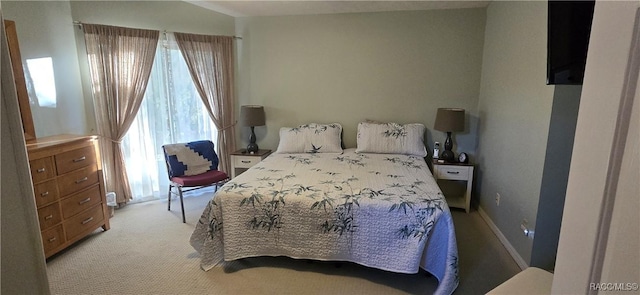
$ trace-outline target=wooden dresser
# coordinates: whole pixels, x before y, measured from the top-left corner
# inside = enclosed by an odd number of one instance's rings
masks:
[[[86,236],[101,226],[105,231],[110,228],[108,209],[106,203],[106,194],[100,160],[97,136],[56,135],[48,137],[38,138],[27,143],[27,148],[42,239],[44,251],[47,258]]]

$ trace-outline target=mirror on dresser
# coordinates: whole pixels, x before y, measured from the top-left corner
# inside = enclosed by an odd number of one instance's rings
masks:
[[[15,22],[10,20],[4,20],[5,30],[14,77],[23,127],[25,139],[28,142],[36,138],[35,128],[32,115],[23,67]]]

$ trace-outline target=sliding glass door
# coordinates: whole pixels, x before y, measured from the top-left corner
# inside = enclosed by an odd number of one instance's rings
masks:
[[[134,122],[122,142],[127,170],[133,197],[132,203],[162,198],[166,198],[168,190],[168,178],[162,148],[163,144],[184,142],[208,139],[216,143],[217,132],[194,86],[185,62],[175,43],[171,41],[171,36],[167,35],[158,47],[151,75],[142,104]]]

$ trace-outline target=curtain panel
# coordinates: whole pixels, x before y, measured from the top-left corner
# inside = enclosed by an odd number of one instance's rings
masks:
[[[233,37],[227,36],[214,36],[180,33],[174,33],[177,44],[186,62],[197,90],[213,122],[218,130],[217,147],[217,152],[220,158],[220,170],[230,174],[230,155],[235,149],[235,112],[234,107],[235,103],[234,88],[234,62]]]
[[[102,139],[101,145],[103,168],[107,190],[116,193],[118,203],[125,203],[131,199],[131,192],[122,151],[120,143],[137,114],[145,92],[152,66],[159,37],[159,31],[90,24],[83,24],[84,34],[92,82],[92,88],[98,132]]]

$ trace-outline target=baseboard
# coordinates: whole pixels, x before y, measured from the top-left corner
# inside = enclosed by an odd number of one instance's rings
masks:
[[[482,208],[483,207],[478,206],[478,212],[481,217],[487,224],[497,237],[518,265],[522,270],[528,268],[528,265],[524,259],[520,255],[516,250],[510,243],[491,219]]]

